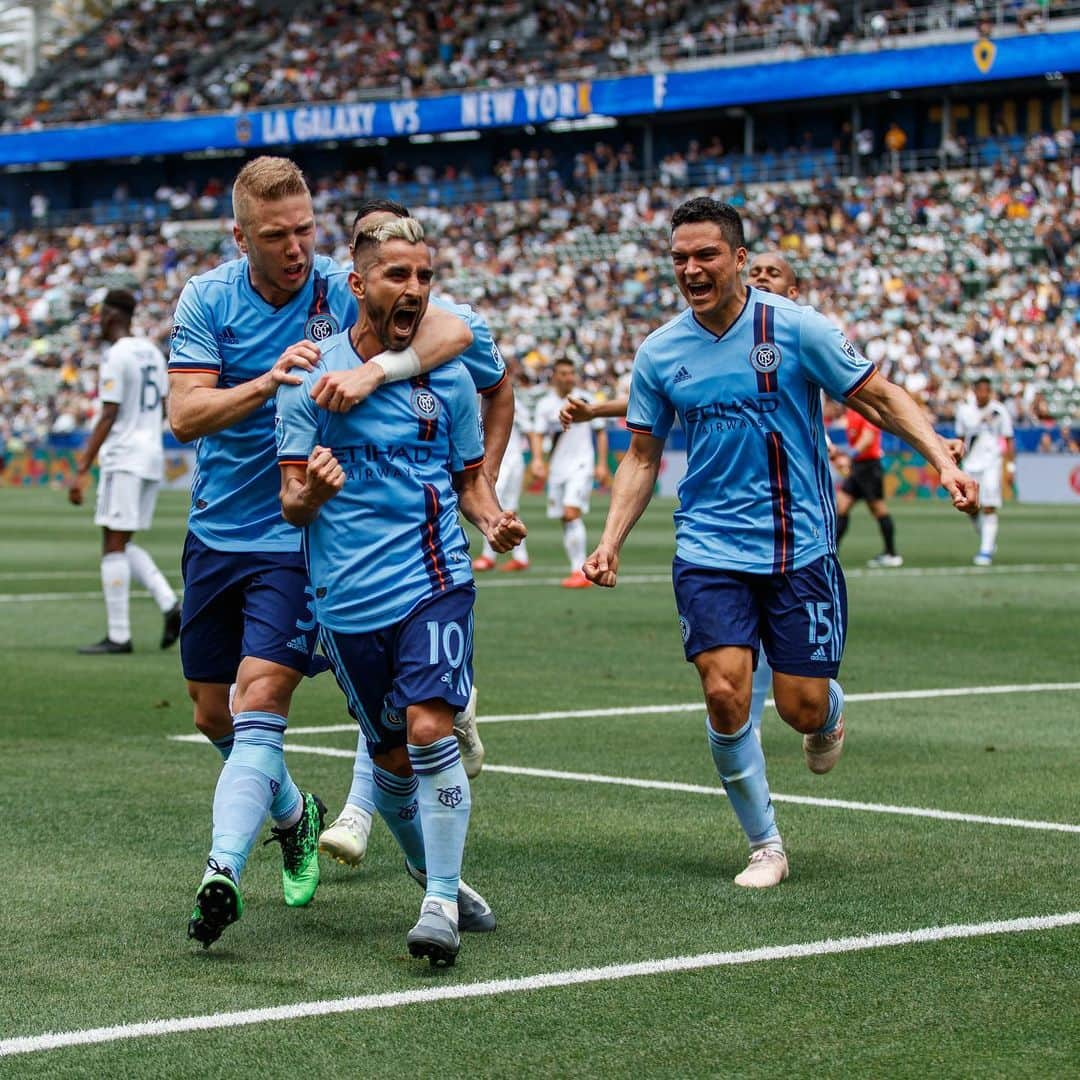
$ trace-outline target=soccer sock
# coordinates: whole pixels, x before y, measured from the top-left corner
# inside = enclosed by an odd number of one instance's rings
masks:
[[[346,802],[346,806],[352,806],[369,814],[373,814],[377,806],[374,796],[373,766],[365,737],[362,730],[359,733],[354,763],[352,783]]]
[[[716,732],[706,716],[706,725],[711,751],[721,782],[752,849],[768,845],[781,846],[780,835],[777,827],[766,776],[764,754],[749,721],[733,735],[724,735]]]
[[[496,559],[496,553],[486,537],[483,539],[482,550],[482,556],[493,561]]]
[[[456,905],[464,846],[471,808],[471,793],[468,779],[461,763],[457,740],[452,734],[426,746],[408,745],[408,755],[418,782],[419,816],[423,835],[427,878],[426,895]]]
[[[219,776],[213,804],[213,836],[209,862],[230,868],[238,881],[271,806],[282,786],[282,778],[285,774],[283,749],[285,718],[269,713],[251,711],[237,714],[234,721],[234,746]]]
[[[836,680],[830,678],[828,693],[828,712],[825,722],[819,730],[818,734],[829,734],[834,731],[843,712],[845,698],[842,688]]]
[[[104,554],[101,561],[101,578],[107,614],[107,634],[109,639],[118,643],[126,643],[131,639],[129,613],[130,565],[123,551]]]
[[[522,563],[529,563],[529,556],[527,548],[527,542],[523,539],[512,551],[512,558]]]
[[[177,595],[168,582],[147,551],[134,543],[128,543],[126,553],[131,572],[139,583],[149,591],[156,604],[163,613],[170,611],[177,604]]]
[[[304,804],[303,795],[289,773],[282,757],[280,786],[270,806],[270,815],[276,828],[285,829],[293,827],[300,819],[303,813]]]
[[[890,515],[887,514],[877,520],[878,524],[883,540],[886,554],[892,556],[896,556],[895,545],[895,528],[893,520]]]
[[[836,519],[836,542],[839,544],[847,530],[849,522],[849,515],[838,515]]]
[[[571,521],[565,522],[563,526],[563,536],[564,548],[569,559],[572,571],[578,571],[582,568],[586,555],[586,534],[585,523],[580,517]]]
[[[211,740],[212,744],[217,748],[222,757],[223,761],[228,761],[234,744],[234,736],[231,732],[229,735],[218,739]]]
[[[970,516],[970,519],[973,527],[979,537],[981,543],[981,533],[982,523],[986,515],[980,512]]]
[[[998,530],[998,514],[982,513],[981,518],[980,537],[980,552],[989,555],[993,555],[996,549],[996,541]]]
[[[766,699],[772,683],[772,670],[762,649],[758,658],[758,666],[754,673],[753,678],[749,719],[760,743],[762,719]]]
[[[417,794],[418,786],[417,776],[401,777],[372,764],[374,805],[382,817],[410,863],[418,870],[426,871],[425,841],[421,823]]]

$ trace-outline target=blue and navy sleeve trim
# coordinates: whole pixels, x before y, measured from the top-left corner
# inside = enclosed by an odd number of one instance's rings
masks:
[[[861,374],[853,384],[844,392],[843,397],[848,398],[852,396],[862,389],[877,372],[877,367],[871,364],[867,370]]]

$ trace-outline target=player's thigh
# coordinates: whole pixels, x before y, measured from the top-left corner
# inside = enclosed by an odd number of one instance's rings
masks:
[[[326,670],[327,664],[317,653],[319,630],[314,613],[314,591],[310,585],[305,564],[299,553],[251,553],[252,571],[244,589],[242,657],[268,661],[296,671],[303,675],[314,675]]]
[[[183,674],[190,683],[231,684],[235,679],[242,655],[244,588],[247,572],[242,555],[213,551],[189,532],[185,541],[181,565],[184,585],[180,645]]]
[[[846,634],[847,608],[846,586],[839,562],[834,555],[828,554],[801,568],[786,574],[771,575],[766,578],[760,596],[760,627],[762,643],[775,675],[783,674],[825,679],[836,676],[842,658]]]
[[[151,528],[158,498],[160,481],[141,478],[139,487],[138,504],[138,531],[146,531]]]
[[[95,524],[116,532],[134,532],[140,530],[140,505],[141,479],[133,473],[104,469],[100,474],[95,509]]]
[[[473,614],[475,587],[470,583],[436,595],[416,609],[399,625],[394,644],[393,669],[393,685],[388,699],[393,708],[403,711],[418,703],[442,700],[454,713],[461,710],[468,704],[473,682]]]
[[[726,646],[741,648],[756,652],[760,642],[758,605],[751,575],[692,564],[676,556],[672,572],[678,620],[686,660],[692,662],[698,654]]]
[[[577,468],[569,475],[566,481],[563,494],[563,501],[564,515],[566,510],[574,508],[580,511],[581,516],[587,514],[589,510],[591,494],[594,480],[592,466]]]
[[[979,502],[981,508],[997,510],[1002,506],[1002,488],[1000,467],[990,467],[971,473],[979,485]]]
[[[752,690],[754,653],[751,649],[741,646],[719,646],[695,654],[692,661],[699,675],[708,713],[714,728],[724,734],[732,734],[745,724],[748,718]]]
[[[385,757],[406,744],[406,718],[404,710],[392,707],[388,700],[394,677],[394,643],[397,627],[361,633],[344,633],[323,627],[320,632],[321,646],[328,659],[335,678],[346,699],[349,712],[360,726],[372,756],[385,765]]]
[[[549,475],[547,486],[546,509],[546,517],[550,519],[562,519],[564,511],[564,499],[566,488],[566,478],[562,476],[557,477]]]
[[[520,498],[524,475],[524,460],[521,453],[506,456],[501,466],[495,488],[496,497],[501,507],[508,510],[517,510],[520,503]]]

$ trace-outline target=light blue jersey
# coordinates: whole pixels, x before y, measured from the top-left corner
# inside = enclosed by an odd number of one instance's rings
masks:
[[[675,513],[677,554],[694,565],[762,574],[787,573],[835,550],[835,507],[821,410],[820,391],[840,400],[856,392],[876,370],[823,315],[787,299],[748,287],[745,307],[721,339],[700,324],[689,309],[651,334],[638,350],[633,371],[627,419],[629,429],[665,439],[677,413],[687,440],[687,471],[678,488],[679,508]]]
[[[484,396],[489,396],[497,390],[507,376],[505,364],[498,347],[493,340],[490,329],[485,319],[469,306],[455,303],[444,297],[432,295],[430,303],[460,316],[468,325],[473,335],[473,343],[459,358],[464,364],[475,386],[476,391]]]
[[[348,271],[324,256],[316,256],[308,282],[286,305],[276,309],[257,293],[250,282],[247,258],[235,259],[190,280],[184,288],[175,311],[169,365],[170,372],[203,372],[217,375],[219,387],[230,388],[261,376],[271,368],[285,349],[305,338],[319,344],[355,323],[357,307],[347,284]],[[197,439],[189,530],[209,548],[224,551],[299,551],[301,533],[281,518],[278,496],[280,485],[274,442],[274,402],[272,398],[243,420],[226,429]]]
[[[277,459],[280,464],[305,464],[316,444],[330,448],[346,473],[344,489],[326,503],[304,533],[309,575],[315,594],[315,616],[323,626],[340,633],[361,633],[393,626],[424,600],[472,580],[467,540],[458,520],[452,473],[481,466],[484,452],[473,383],[463,364],[455,360],[415,379],[385,386],[351,411],[338,414],[319,409],[309,395],[311,387],[323,373],[350,369],[361,362],[346,332],[323,344],[320,362],[300,386],[283,387],[278,394]]]

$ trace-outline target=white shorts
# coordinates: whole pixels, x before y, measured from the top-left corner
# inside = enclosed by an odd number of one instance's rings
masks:
[[[131,532],[144,531],[150,528],[156,503],[160,482],[141,478],[133,473],[103,470],[99,475],[95,519],[95,524],[117,532]]]
[[[547,517],[555,519],[562,518],[565,508],[578,508],[584,516],[588,511],[590,497],[593,485],[594,471],[590,464],[570,472],[550,476],[547,489]]]
[[[501,507],[506,510],[518,510],[525,469],[524,457],[520,451],[508,451],[502,460],[495,488],[496,496]]]
[[[1002,469],[1000,464],[983,469],[974,470],[970,469],[966,470],[979,484],[979,496],[980,506],[991,508],[1000,508],[1002,504]]]

